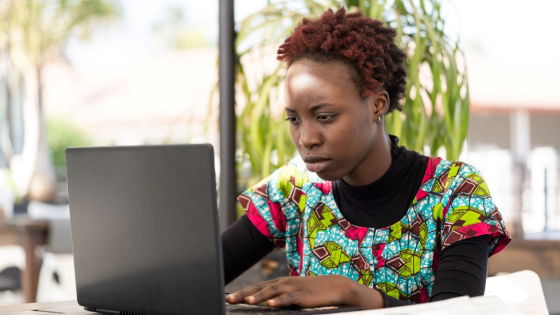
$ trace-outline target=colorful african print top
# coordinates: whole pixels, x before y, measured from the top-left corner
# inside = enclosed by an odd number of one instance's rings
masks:
[[[343,217],[333,198],[331,182],[320,179],[316,174],[306,170],[304,162],[299,158],[293,160],[253,187],[247,190],[238,198],[248,217],[258,230],[278,246],[286,249],[289,270],[291,276],[341,275],[371,287],[375,286],[393,297],[413,303],[429,302],[440,255],[443,249],[460,240],[482,235],[488,235],[490,256],[502,250],[511,240],[502,218],[489,193],[487,185],[477,169],[465,163],[445,161],[440,158],[430,157],[422,183],[405,216],[399,221],[385,228],[360,227],[352,224]]]

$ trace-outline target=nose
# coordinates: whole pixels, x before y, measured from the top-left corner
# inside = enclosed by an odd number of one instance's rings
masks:
[[[300,130],[299,139],[299,145],[300,145],[307,149],[312,149],[313,147],[321,145],[321,139],[318,132],[317,131],[314,127],[309,124],[302,123]]]

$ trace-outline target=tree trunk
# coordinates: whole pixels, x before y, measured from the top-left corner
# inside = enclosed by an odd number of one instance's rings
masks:
[[[37,149],[32,175],[29,183],[29,187],[27,196],[29,200],[36,200],[46,202],[52,202],[56,201],[57,194],[56,183],[56,176],[47,141],[46,119],[45,119],[43,99],[43,87],[41,78],[42,70],[42,65],[38,64],[36,67],[37,93],[37,106],[38,126],[37,130],[38,134]]]

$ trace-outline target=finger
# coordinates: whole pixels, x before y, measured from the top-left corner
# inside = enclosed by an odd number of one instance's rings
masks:
[[[245,298],[256,293],[261,290],[267,285],[278,281],[278,279],[274,279],[272,280],[271,280],[255,284],[251,286],[230,294],[226,297],[227,302],[232,304],[245,302]]]
[[[267,305],[273,307],[279,307],[293,305],[297,305],[301,302],[300,295],[293,291],[289,291],[281,294],[267,301]]]
[[[271,283],[271,284],[264,286],[263,289],[251,295],[246,297],[245,300],[248,304],[257,304],[268,300],[276,297],[286,292],[289,287],[275,283]]]
[[[263,283],[258,283],[243,289],[239,291],[233,293],[227,296],[227,301],[230,303],[241,303],[245,302],[245,298],[261,290],[262,288]]]

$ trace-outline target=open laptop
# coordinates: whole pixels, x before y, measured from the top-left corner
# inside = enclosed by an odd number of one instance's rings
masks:
[[[210,145],[171,145],[159,146],[72,148],[66,149],[68,187],[78,303],[88,310],[109,314],[197,314],[288,313],[315,314],[357,310],[361,308],[342,307],[311,309],[275,308],[245,305],[226,305],[225,301],[222,251],[219,231],[213,149]]]

